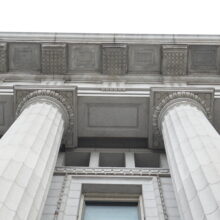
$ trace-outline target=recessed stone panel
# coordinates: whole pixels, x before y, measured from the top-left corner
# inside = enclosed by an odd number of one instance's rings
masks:
[[[128,138],[136,137],[147,138],[147,111],[148,111],[146,98],[133,97],[83,97],[79,97],[78,108],[78,115],[79,113],[78,121],[78,125],[79,137],[130,137]]]
[[[160,71],[160,45],[130,45],[129,48],[129,72],[136,72],[141,73],[139,72],[146,73],[159,73]]]
[[[90,72],[95,72],[99,71],[100,61],[100,46],[98,45],[89,45],[76,44],[72,45],[69,45],[69,71]]]
[[[194,73],[217,73],[219,72],[220,52],[219,47],[210,45],[208,46],[201,46],[193,45],[195,46],[190,46],[189,51],[189,72]]]
[[[181,76],[186,75],[187,71],[187,46],[183,45],[163,45],[162,49],[162,73],[163,75],[174,76]]]
[[[7,44],[5,43],[0,43],[0,72],[6,72],[7,70]]]
[[[40,63],[40,44],[24,43],[12,43],[10,44],[9,45],[9,69],[12,71],[40,71],[41,64]]]
[[[104,127],[102,128],[109,127],[115,127],[120,128],[118,127],[133,128],[137,128],[138,124],[138,108],[139,106],[135,104],[134,105],[125,103],[126,104],[119,104],[97,103],[95,104],[88,104],[88,127]],[[132,115],[132,117],[127,118],[127,115]]]
[[[102,72],[103,74],[112,75],[122,75],[127,73],[128,66],[127,63],[128,59],[127,50],[127,45],[119,45],[116,44],[112,45],[103,45],[102,48]]]

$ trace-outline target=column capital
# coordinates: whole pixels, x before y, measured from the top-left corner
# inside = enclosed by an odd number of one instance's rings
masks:
[[[189,104],[196,107],[202,111],[206,116],[210,120],[212,120],[212,114],[214,98],[214,89],[207,89],[189,88],[180,87],[176,88],[151,88],[150,105],[149,128],[149,148],[163,148],[163,142],[160,130],[160,125],[163,118],[167,111],[177,105],[184,104]]]
[[[77,142],[76,112],[76,87],[65,87],[37,86],[14,86],[14,102],[15,116],[18,117],[25,108],[35,103],[39,103],[41,102],[48,103],[54,106],[59,109],[62,114],[65,124],[65,132],[64,136],[65,142],[72,139],[71,143],[68,143],[67,146],[70,147],[76,146]]]

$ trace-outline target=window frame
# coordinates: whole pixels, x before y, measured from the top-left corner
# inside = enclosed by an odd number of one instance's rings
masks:
[[[87,201],[100,202],[100,201],[107,202],[127,202],[125,203],[133,202],[137,202],[138,212],[138,220],[144,220],[144,215],[143,196],[140,194],[120,194],[120,193],[114,196],[111,195],[113,194],[107,193],[84,193],[83,195],[82,193],[80,200],[79,213],[78,220],[84,220],[84,218],[86,203]]]

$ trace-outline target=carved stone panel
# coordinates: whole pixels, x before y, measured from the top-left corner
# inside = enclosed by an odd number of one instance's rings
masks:
[[[219,47],[210,45],[209,46],[205,45],[205,46],[194,45],[189,47],[189,72],[194,73],[217,73],[219,72],[220,60],[220,51]]]
[[[5,43],[0,43],[0,72],[6,72],[7,70],[7,44]]]
[[[186,75],[187,71],[187,46],[181,45],[164,45],[162,48],[162,73],[163,75],[174,76],[181,76]]]
[[[9,69],[12,71],[40,71],[40,66],[41,68],[40,61],[40,44],[30,43],[13,43],[9,44]]]
[[[50,74],[55,75],[57,75],[66,73],[66,45],[64,44],[43,44],[42,47],[42,73],[50,75]]]
[[[160,71],[160,45],[130,45],[129,48],[129,72],[148,73],[159,73]]]
[[[127,63],[128,59],[127,50],[127,45],[119,45],[115,44],[117,45],[103,45],[102,48],[102,70],[103,74],[112,75],[122,75],[127,73]]]
[[[151,88],[150,103],[149,128],[149,147],[151,148],[160,149],[164,147],[162,135],[159,127],[160,115],[160,114],[167,104],[170,103],[174,104],[177,101],[181,99],[181,101],[186,100],[190,102],[196,103],[203,108],[206,115],[209,120],[212,120],[213,115],[214,89],[185,88],[179,88],[181,87],[175,88],[166,88],[168,87],[161,88],[157,87],[159,88]]]
[[[72,44],[74,45],[69,45],[69,71],[72,72],[72,71],[77,72],[98,72],[100,68],[100,46],[98,45],[88,45],[76,44]]]

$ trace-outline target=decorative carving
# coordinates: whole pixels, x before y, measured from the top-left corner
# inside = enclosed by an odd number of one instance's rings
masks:
[[[56,209],[54,213],[54,216],[57,216],[54,218],[58,217],[58,216],[60,212],[62,207],[61,206],[64,199],[65,201],[65,196],[64,192],[67,184],[68,178],[68,177],[66,174],[65,176],[62,183],[61,189],[59,194],[59,198],[56,204]]]
[[[73,125],[73,111],[71,107],[68,103],[64,97],[57,93],[51,90],[47,90],[45,89],[43,90],[37,90],[30,93],[28,95],[24,97],[17,107],[16,114],[17,118],[20,114],[26,107],[34,102],[49,102],[59,108],[62,113],[63,119],[64,117],[65,124],[68,129],[69,125]]]
[[[69,46],[69,67],[70,71],[74,71],[87,72],[87,71],[91,72],[95,72],[99,71],[100,65],[100,46],[98,45],[89,45],[75,44]]]
[[[164,198],[163,193],[162,186],[159,174],[157,177],[157,183],[160,196],[161,203],[162,207],[163,214],[164,216],[164,220],[168,220],[168,216],[166,207]]]
[[[66,45],[64,44],[43,44],[42,47],[42,73],[47,74],[57,75],[66,73]]]
[[[17,117],[22,112],[25,107],[32,103],[37,101],[40,102],[48,102],[54,105],[60,109],[64,118],[66,127],[64,137],[65,143],[67,147],[71,147],[76,146],[77,142],[77,134],[76,103],[76,88],[62,88],[57,87],[41,86],[42,87],[37,86],[29,87],[15,86],[14,91],[15,89],[15,113]]]
[[[204,112],[209,120],[212,120],[212,115],[214,95],[214,89],[206,89],[202,90],[198,89],[182,88],[152,88],[151,93],[150,101],[150,105],[149,130],[149,147],[154,148],[163,148],[163,141],[162,136],[160,130],[160,124],[164,114],[165,114],[167,109],[174,105],[184,102],[186,102],[198,107]]]
[[[151,73],[159,73],[160,71],[160,45],[129,45],[129,72],[132,72],[137,73],[135,72],[141,73],[139,72],[144,73],[148,72]]]
[[[115,176],[113,175],[130,176],[162,176],[169,177],[170,175],[169,169],[165,169],[159,168],[161,169],[149,168],[93,168],[85,167],[87,168],[82,167],[76,168],[78,167],[74,167],[68,166],[70,167],[56,167],[55,170],[55,174],[61,174],[80,175],[110,175]]]
[[[163,51],[162,69],[162,73],[163,75],[174,76],[179,76],[186,75],[187,67],[187,46],[181,45],[166,45],[162,47]]]
[[[212,45],[198,46],[200,45],[194,45],[189,47],[189,71],[193,73],[193,72],[198,73],[202,73],[202,72],[206,73],[210,72],[211,73],[215,73],[219,72],[219,64],[220,52],[219,47]]]
[[[0,72],[7,72],[7,44],[5,43],[0,43]]]
[[[117,45],[113,44],[115,45],[103,45],[102,48],[102,60],[103,74],[116,75],[122,75],[126,73],[127,73],[127,46],[125,45]]]

